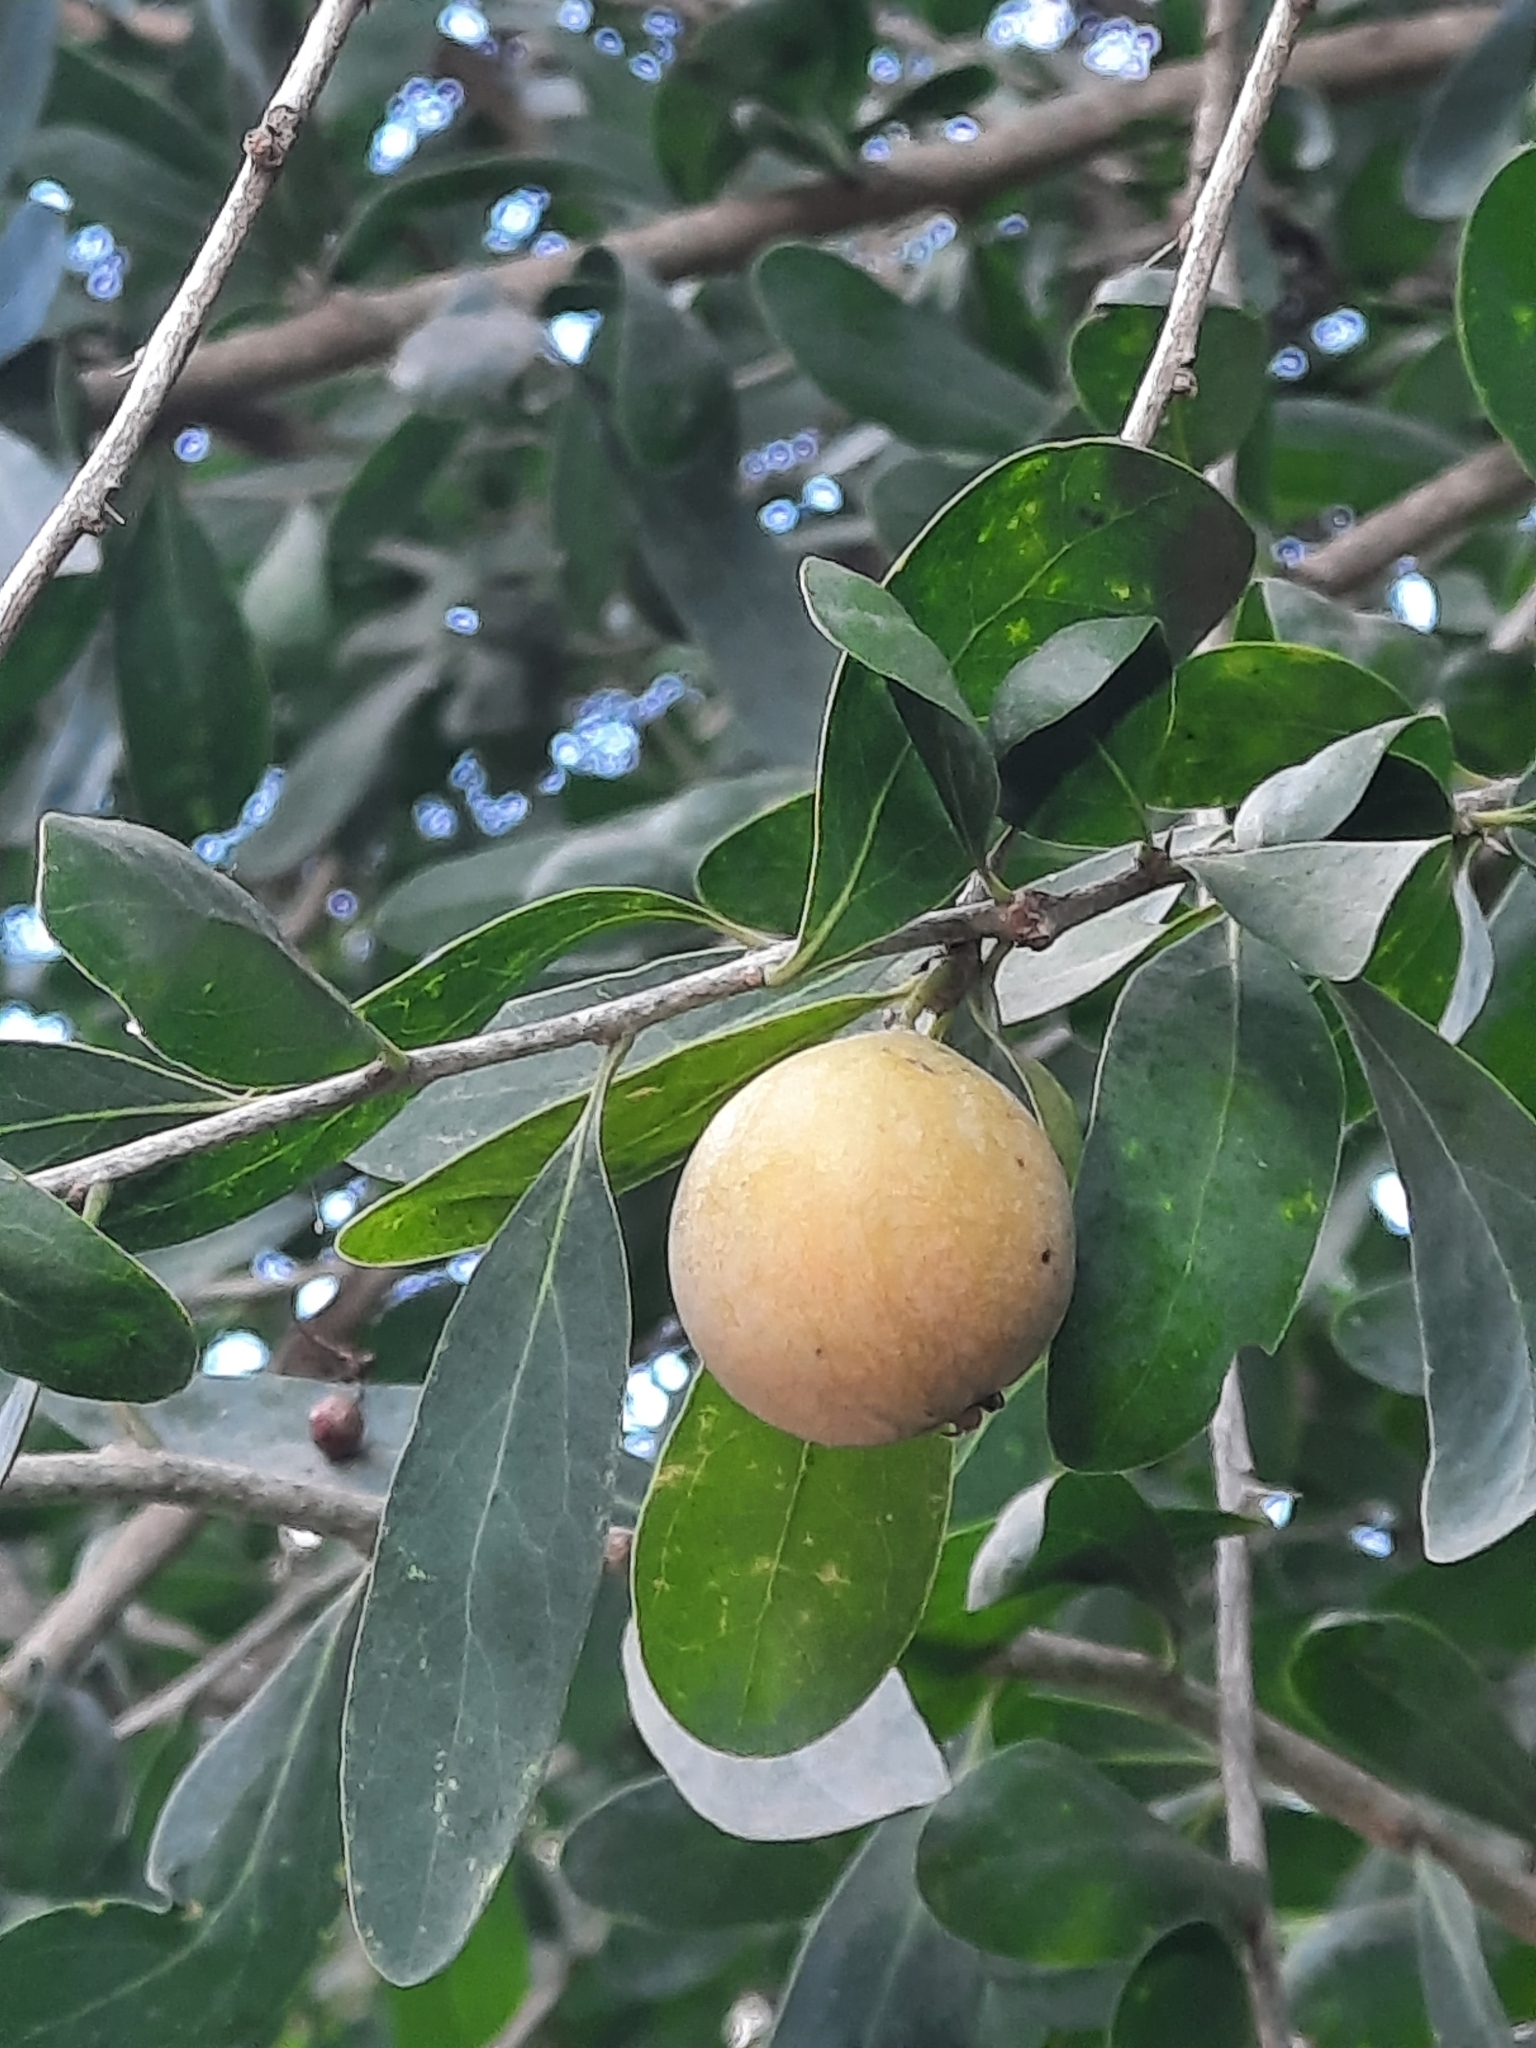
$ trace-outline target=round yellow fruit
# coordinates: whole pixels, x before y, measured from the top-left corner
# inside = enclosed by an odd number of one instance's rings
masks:
[[[1054,1150],[1039,1125],[1001,1084],[946,1047],[907,1029],[853,1036],[800,1052],[751,1081],[711,1120],[684,1169],[670,1223],[669,1264],[677,1313],[705,1364],[731,1395],[759,1418],[806,1440],[836,1447],[903,1440],[954,1420],[1014,1381],[1042,1354],[1064,1317],[1073,1281],[1074,1243],[1070,1191]]]

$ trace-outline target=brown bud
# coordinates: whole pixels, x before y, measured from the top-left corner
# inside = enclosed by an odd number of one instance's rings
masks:
[[[604,1565],[606,1570],[614,1574],[620,1574],[628,1570],[633,1541],[634,1530],[620,1526],[613,1526],[607,1531],[604,1548]]]
[[[356,1395],[334,1389],[315,1403],[309,1414],[309,1433],[314,1444],[331,1462],[344,1462],[357,1456],[363,1448],[365,1431],[361,1402]]]

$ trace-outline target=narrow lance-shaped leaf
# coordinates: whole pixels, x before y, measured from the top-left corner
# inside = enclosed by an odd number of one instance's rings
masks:
[[[38,906],[50,930],[81,971],[119,1000],[157,1050],[193,1070],[236,1085],[273,1088],[366,1065],[389,1051],[386,1041],[285,944],[273,920],[256,900],[177,842],[145,827],[120,821],[51,814],[42,822]]]
[[[617,1218],[598,1148],[600,1090],[567,1143],[553,1156],[488,1249],[446,1324],[385,1512],[348,1697],[342,1791],[353,1912],[370,1958],[391,1983],[418,1983],[443,1968],[461,1948],[503,1872],[552,1748],[597,1589],[616,1456],[618,1409],[630,1343],[627,1276]]]
[[[1075,1191],[1079,1253],[1074,1297],[1050,1355],[1048,1386],[1052,1440],[1065,1463],[1090,1470],[1118,1470],[1150,1462],[1177,1449],[1210,1418],[1230,1359],[1245,1343],[1274,1348],[1290,1318],[1330,1196],[1337,1164],[1343,1105],[1339,1065],[1320,1014],[1294,971],[1269,947],[1220,923],[1176,943],[1134,973],[1117,1005],[1103,1051],[1094,1112]]]
[[[745,1756],[780,1755],[814,1741],[848,1718],[894,1665],[918,1624],[936,1570],[949,1500],[952,1454],[949,1441],[935,1434],[872,1449],[832,1449],[799,1441],[755,1419],[703,1374],[665,1449],[640,1519],[633,1555],[635,1611],[646,1668],[665,1706],[692,1734],[714,1747]]]
[[[197,1346],[191,1322],[181,1305],[150,1273],[59,1200],[40,1191],[8,1166],[0,1166],[0,1371],[29,1377],[61,1392],[105,1400],[154,1401],[186,1384],[196,1362]]]
[[[93,1046],[0,1042],[0,1156],[26,1174],[169,1127],[189,1117],[228,1107],[233,1097],[173,1071]]]
[[[1438,2048],[1511,2048],[1512,2030],[1482,1952],[1475,1909],[1462,1883],[1420,1848],[1414,1856],[1414,1903],[1420,1977]]]
[[[126,1903],[64,1908],[23,1921],[0,1938],[0,2048],[240,2048],[272,2040],[313,1961],[340,1903],[337,1771],[340,1715],[356,1604],[349,1600],[323,1618],[250,1703],[198,1754],[169,1797],[150,1846],[148,1876],[175,1904],[162,1915]]]
[[[1367,983],[1334,991],[1370,1088],[1409,1201],[1413,1279],[1425,1356],[1431,1451],[1421,1504],[1425,1549],[1430,1560],[1450,1564],[1488,1547],[1536,1513],[1536,1124],[1490,1074]]]

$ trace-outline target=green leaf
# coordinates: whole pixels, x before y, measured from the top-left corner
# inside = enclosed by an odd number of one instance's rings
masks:
[[[790,1011],[688,1044],[621,1073],[608,1091],[603,1114],[603,1151],[617,1192],[640,1185],[681,1159],[719,1107],[753,1076],[802,1047],[826,1039],[884,1001],[885,991],[875,990],[808,1003],[802,991]],[[364,1211],[343,1232],[345,1256],[364,1264],[411,1263],[478,1246],[492,1237],[577,1121],[582,1097],[576,1093],[550,1103]]]
[[[1453,1563],[1490,1546],[1536,1512],[1536,1124],[1486,1071],[1367,983],[1334,990],[1409,1199],[1413,1277],[1425,1354],[1431,1447],[1421,1506],[1425,1553],[1435,1563]]]
[[[268,688],[249,632],[212,545],[169,478],[163,474],[112,563],[117,685],[129,774],[144,821],[182,840],[231,827],[269,761],[271,712]]]
[[[1536,7],[1531,0],[1509,0],[1486,33],[1451,65],[1431,94],[1403,171],[1403,194],[1409,209],[1422,218],[1438,221],[1464,218],[1501,162],[1523,140],[1521,118],[1536,54]]]
[[[943,1925],[980,1948],[1036,1965],[1071,1967],[1134,1961],[1161,1935],[1188,1922],[1207,1922],[1235,1936],[1258,1899],[1258,1882],[1251,1873],[1223,1864],[1185,1840],[1082,1759],[1050,1742],[1028,1741],[1009,1748],[974,1768],[933,1811],[918,1847],[918,1879],[924,1898]]]
[[[706,1375],[700,1377],[666,1446],[639,1522],[634,1552],[634,1601],[646,1669],[669,1711],[699,1740],[737,1755],[782,1755],[826,1735],[866,1700],[903,1651],[921,1615],[937,1564],[949,1502],[952,1450],[946,1438],[927,1436],[873,1449],[835,1450],[800,1442],[751,1417]]]
[[[967,1609],[987,1607],[1020,1592],[1048,1586],[1119,1586],[1135,1595],[1161,1616],[1176,1639],[1182,1629],[1184,1605],[1177,1557],[1171,1538],[1158,1517],[1121,1475],[1066,1472],[1044,1480],[1009,1504],[979,1548],[970,1573]]]
[[[1536,998],[1536,876],[1524,868],[1516,874],[1500,898],[1488,923],[1495,954],[1495,972],[1488,1000],[1464,1042],[1465,1050],[1500,1081],[1529,1110],[1536,1111],[1536,1035],[1529,1029]]]
[[[0,1156],[26,1174],[170,1127],[192,1116],[228,1107],[233,1098],[166,1069],[92,1047],[0,1041]]]
[[[1488,185],[1469,221],[1461,254],[1457,300],[1458,328],[1468,371],[1489,419],[1528,468],[1536,464],[1536,253],[1528,229],[1536,194],[1536,149],[1527,149],[1512,159]]]
[[[9,650],[0,659],[0,737],[5,737],[30,714],[81,655],[101,617],[105,600],[105,578],[99,574],[58,574],[44,588]]]
[[[1487,1681],[1459,1648],[1425,1621],[1406,1615],[1329,1615],[1309,1626],[1293,1648],[1287,1670],[1288,1687],[1327,1741],[1388,1782],[1419,1792],[1529,1840],[1536,1837],[1536,1765],[1515,1738]]]
[[[104,1400],[150,1401],[184,1386],[194,1367],[198,1351],[191,1323],[179,1303],[144,1269],[58,1199],[41,1192],[8,1166],[0,1166],[0,1370],[31,1378],[60,1391]]]
[[[6,180],[27,145],[44,104],[53,67],[59,23],[55,0],[13,0],[0,24],[0,181]]]
[[[528,183],[549,192],[555,207],[580,199],[599,181],[596,168],[550,156],[511,156],[499,150],[491,155],[463,157],[388,180],[371,196],[351,209],[330,260],[330,273],[338,284],[354,284],[397,252],[402,236],[424,228],[426,217],[454,207],[483,220],[483,210],[499,196]]]
[[[860,1850],[808,1934],[786,1988],[774,2032],[776,2048],[932,2048],[932,2043],[970,2043],[987,1985],[979,1956],[936,1923],[916,1890],[914,1866],[923,1813],[887,1820]]]
[[[1330,397],[1280,400],[1271,410],[1270,517],[1281,525],[1316,520],[1320,508],[1345,503],[1361,516],[1438,474],[1468,452],[1463,442],[1440,429],[1394,412]]]
[[[827,250],[798,242],[770,248],[755,264],[754,283],[771,328],[811,381],[855,418],[878,420],[911,446],[1001,455],[1038,440],[1054,411],[1046,396],[969,343],[950,320],[931,308],[906,304],[862,271]]]
[[[565,1840],[559,1867],[579,1899],[612,1915],[678,1933],[717,1928],[749,1927],[805,1918],[822,1902],[855,1847],[856,1836],[838,1835],[811,1842],[747,1843],[719,1831],[693,1812],[666,1777],[655,1777],[624,1787],[584,1815]]]
[[[1265,399],[1265,364],[1271,351],[1263,321],[1240,307],[1214,301],[1205,308],[1193,365],[1195,392],[1171,399],[1157,442],[1193,469],[1204,469],[1239,446],[1257,418]],[[1089,312],[1070,337],[1069,370],[1085,411],[1097,429],[1117,433],[1133,398],[1164,321],[1172,285],[1173,272],[1141,269],[1109,279],[1098,288]]]
[[[490,2048],[530,1991],[532,1975],[528,1932],[511,1877],[497,1887],[464,1947],[449,1968],[427,1982],[406,1988],[389,1987],[390,2048]]]
[[[124,1006],[149,1043],[171,1060],[236,1086],[270,1087],[310,1080],[366,1065],[387,1053],[386,1043],[285,944],[273,920],[253,898],[174,841],[139,825],[52,813],[42,823],[37,902],[49,928],[76,965]]]
[[[543,899],[507,914],[426,956],[419,964],[364,997],[357,1007],[367,1021],[393,1043],[407,1050],[456,1038],[481,1029],[496,1010],[562,956],[604,933],[637,927],[673,924],[712,927],[716,921],[707,911],[663,892],[642,888],[592,888]]]
[[[1391,1280],[1362,1291],[1338,1307],[1330,1329],[1335,1347],[1350,1366],[1374,1383],[1416,1398],[1423,1398],[1425,1386],[1424,1358],[1413,1288],[1410,1279]]]
[[[553,1746],[596,1593],[613,1482],[619,1402],[630,1344],[627,1274],[618,1224],[597,1144],[598,1100],[522,1198],[448,1317],[385,1511],[348,1694],[342,1790],[353,1917],[374,1965],[393,1983],[418,1983],[444,1967],[461,1949],[506,1865]]]
[[[329,523],[326,567],[331,590],[338,598],[356,603],[389,577],[389,570],[375,558],[374,550],[384,539],[418,531],[422,501],[461,440],[465,424],[422,412],[409,414],[392,433],[377,442],[334,506]]]
[[[1179,1448],[1211,1417],[1230,1359],[1247,1343],[1274,1350],[1289,1321],[1332,1190],[1342,1127],[1342,1081],[1326,1026],[1299,978],[1268,946],[1219,923],[1172,945],[1134,973],[1115,1008],[1101,1061],[1094,1111],[1075,1192],[1079,1264],[1074,1295],[1049,1357],[1048,1385],[1051,1439],[1064,1462],[1079,1469],[1118,1470],[1151,1462]]]
[[[255,1696],[198,1755],[177,1783],[158,1823],[149,1856],[149,1879],[172,1897],[172,1910],[159,1914],[119,1903],[68,1908],[24,1920],[0,1938],[0,1973],[7,1991],[0,2013],[0,2048],[239,2048],[271,2040],[311,1966],[339,1905],[338,1730],[356,1607],[350,1600],[324,1617]]]
[[[985,738],[942,653],[912,621],[897,598],[882,586],[840,564],[808,555],[800,565],[801,588],[812,620],[836,647],[897,687],[896,706],[955,828],[976,861],[984,857],[998,800],[998,779]]]
[[[1348,824],[1350,839],[1377,838],[1372,826],[1391,822],[1394,838],[1449,832],[1453,820],[1447,794],[1454,770],[1450,734],[1442,716],[1429,714],[1387,721],[1331,743],[1303,763],[1281,769],[1248,793],[1233,823],[1233,842],[1243,851],[1290,842],[1324,840]],[[1368,798],[1372,810],[1361,813]]]
[[[122,1835],[128,1788],[124,1757],[105,1709],[88,1691],[54,1683],[15,1729],[9,1729],[0,1760],[0,1883],[10,1894],[50,1899],[92,1896]]]
[[[1421,1981],[1438,2048],[1510,2048],[1512,2037],[1510,2023],[1483,1956],[1474,1906],[1459,1880],[1419,1848],[1414,1855],[1415,1920]]]
[[[1195,1923],[1167,1934],[1138,1961],[1122,1992],[1109,2037],[1109,2048],[1187,2048],[1196,2040],[1202,2048],[1254,2048],[1253,2026],[1245,1978],[1228,1942],[1211,1927]]]
[[[814,844],[814,798],[809,792],[789,799],[751,819],[714,845],[699,864],[696,887],[703,904],[718,916],[742,928],[768,933],[789,933],[799,928],[807,888]]]
[[[1169,933],[1163,922],[1184,891],[1176,884],[1112,909],[1065,932],[1042,952],[1016,947],[1005,956],[994,980],[1001,1021],[1006,1028],[1063,1009],[1111,981]]]
[[[1351,981],[1363,973],[1371,959],[1394,901],[1425,858],[1447,843],[1442,840],[1412,840],[1404,842],[1328,842],[1273,846],[1252,852],[1186,855],[1185,863],[1220,905],[1249,932],[1287,956],[1304,973],[1335,981]]]

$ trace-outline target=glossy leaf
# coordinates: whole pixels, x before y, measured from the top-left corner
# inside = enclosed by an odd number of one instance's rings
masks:
[[[1082,1759],[1050,1742],[1028,1741],[1010,1747],[973,1769],[932,1812],[918,1848],[918,1878],[923,1897],[943,1925],[978,1947],[1036,1965],[1074,1967],[1137,1959],[1158,1937],[1185,1923],[1203,1921],[1235,1935],[1256,1897],[1256,1879],[1195,1847]]]
[[[1450,806],[1443,793],[1449,788],[1453,765],[1450,735],[1442,717],[1431,715],[1387,721],[1333,742],[1307,760],[1278,771],[1256,787],[1244,800],[1233,823],[1234,844],[1243,852],[1281,843],[1327,839],[1355,816],[1387,763],[1417,765],[1439,789],[1443,800],[1434,806],[1429,830],[1446,831],[1451,823]],[[1353,839],[1376,836],[1356,828],[1348,833]],[[1390,790],[1402,803],[1401,779]],[[1399,808],[1394,821],[1400,833],[1404,820]]]
[[[322,1619],[249,1704],[223,1727],[180,1778],[159,1820],[149,1854],[149,1876],[174,1902],[160,1915],[126,1903],[73,1907],[24,1920],[0,1938],[0,1971],[7,1990],[0,2017],[2,2048],[79,2048],[108,2041],[116,2048],[247,2048],[252,2040],[270,2041],[311,1966],[339,1904],[338,1728],[353,1630],[350,1602]]]
[[[970,343],[936,310],[907,304],[841,257],[803,243],[788,243],[771,249],[758,259],[754,274],[756,289],[774,333],[814,384],[855,417],[878,420],[911,446],[1001,455],[1040,439],[1053,411],[1044,395]]]
[[[270,760],[271,709],[268,688],[248,630],[211,543],[169,478],[161,478],[113,561],[113,607],[119,703],[130,777],[144,821],[182,840],[229,828]]]
[[[79,658],[100,620],[105,598],[105,580],[101,575],[60,574],[43,589],[10,649],[0,659],[0,739],[28,717]]]
[[[52,814],[42,823],[38,906],[58,942],[81,970],[123,1004],[150,1044],[178,1063],[236,1085],[270,1088],[367,1065],[386,1051],[385,1042],[285,944],[273,920],[256,900],[171,838],[126,822]]]
[[[1421,1849],[1414,1856],[1415,1921],[1421,1981],[1438,2048],[1510,2048],[1512,2030],[1482,1952],[1475,1909],[1460,1881]]]
[[[937,2041],[970,2042],[986,1989],[981,1957],[938,1925],[917,1893],[914,1865],[924,1815],[917,1814],[886,1821],[852,1861],[806,1938],[791,1975],[775,2027],[776,2048],[928,2048]]]
[[[608,1094],[603,1117],[603,1152],[617,1192],[639,1185],[681,1159],[718,1108],[750,1078],[802,1046],[821,1042],[878,1005],[883,996],[872,989],[868,994],[828,998],[702,1040],[621,1072]],[[576,1122],[582,1098],[570,1094],[535,1112],[368,1209],[347,1226],[342,1239],[345,1255],[364,1264],[411,1263],[482,1245],[495,1233]]]
[[[1509,0],[1486,33],[1452,64],[1431,94],[1403,171],[1403,192],[1410,210],[1421,217],[1438,221],[1460,219],[1468,213],[1503,158],[1521,141],[1521,114],[1536,56],[1536,7],[1531,0]]]
[[[1250,933],[1286,955],[1304,973],[1335,981],[1351,981],[1363,973],[1371,960],[1393,904],[1414,873],[1445,841],[1413,840],[1401,842],[1327,842],[1278,845],[1246,853],[1216,853],[1186,856],[1187,865],[1220,905]]]
[[[584,1902],[618,1917],[686,1934],[701,1928],[746,1927],[805,1918],[821,1904],[855,1846],[856,1836],[839,1835],[812,1842],[747,1844],[716,1829],[694,1812],[664,1775],[624,1787],[584,1815],[565,1840],[561,1854],[561,1874]]]
[[[799,927],[812,859],[814,831],[814,799],[809,793],[791,798],[751,819],[712,847],[698,867],[697,890],[705,906],[736,925],[766,933],[790,933]]]
[[[1159,444],[1194,469],[1204,469],[1239,446],[1261,410],[1264,399],[1264,367],[1270,351],[1263,323],[1243,308],[1215,301],[1204,310],[1193,367],[1195,391],[1172,399],[1159,434]],[[1173,272],[1138,269],[1101,284],[1088,313],[1072,335],[1068,351],[1071,375],[1086,414],[1100,431],[1117,432],[1129,408],[1165,318]]]
[[[1135,972],[1115,1008],[1101,1061],[1094,1111],[1075,1191],[1079,1267],[1074,1295],[1047,1369],[1051,1436],[1060,1457],[1074,1467],[1108,1472],[1148,1463],[1177,1449],[1210,1419],[1231,1357],[1246,1343],[1274,1349],[1290,1319],[1333,1186],[1342,1126],[1342,1082],[1326,1026],[1299,978],[1271,949],[1229,926],[1213,925],[1171,946]]]
[[[12,215],[0,237],[0,364],[34,342],[44,325],[63,274],[67,235],[63,217],[53,208],[28,199]]]
[[[196,1362],[197,1348],[191,1323],[178,1302],[150,1274],[62,1202],[38,1190],[9,1167],[0,1167],[0,1371],[30,1377],[51,1388],[96,1399],[130,1401],[153,1400],[185,1384]]]
[[[1527,229],[1536,200],[1536,149],[1526,149],[1506,164],[1483,193],[1468,225],[1461,255],[1457,300],[1458,327],[1468,370],[1489,419],[1528,467],[1536,463],[1536,253]]]
[[[1328,1616],[1310,1626],[1294,1647],[1287,1670],[1289,1688],[1328,1742],[1380,1776],[1529,1839],[1536,1837],[1536,1766],[1513,1734],[1488,1682],[1459,1648],[1424,1621],[1404,1614]]]
[[[1197,2039],[1203,2048],[1254,2048],[1253,2026],[1245,1977],[1228,1942],[1210,1926],[1195,1923],[1166,1935],[1140,1959],[1122,1991],[1109,2037],[1110,2048],[1184,2048]]]
[[[832,1450],[790,1437],[749,1415],[706,1375],[700,1378],[661,1458],[637,1531],[634,1558],[635,1611],[646,1668],[668,1710],[699,1740],[736,1755],[781,1756],[826,1735],[865,1701],[900,1655],[920,1618],[936,1568],[949,1503],[952,1451],[947,1439],[933,1435],[874,1449]]]
[[[1434,1562],[1451,1563],[1488,1547],[1536,1513],[1536,1259],[1531,1218],[1536,1196],[1536,1124],[1488,1073],[1367,983],[1335,991],[1409,1199],[1414,1284],[1425,1353],[1431,1448],[1422,1506],[1425,1553]]]
[[[533,1981],[529,1937],[514,1883],[509,1876],[493,1894],[468,1941],[448,1969],[423,1984],[388,1990],[391,2048],[490,2048],[527,1997]]]
[[[1052,1014],[1108,983],[1166,935],[1165,919],[1183,892],[1181,885],[1171,885],[1067,930],[1042,952],[1014,948],[1002,961],[995,983],[1002,1024],[1009,1026]]]
[[[1343,502],[1363,515],[1442,471],[1466,452],[1462,441],[1438,427],[1385,409],[1331,397],[1282,399],[1275,404],[1271,417],[1269,486],[1271,518],[1284,524],[1315,519],[1319,508]]]
[[[599,1154],[596,1103],[516,1207],[448,1318],[385,1511],[349,1689],[342,1774],[349,1881],[355,1920],[372,1961],[392,1983],[418,1983],[443,1968],[462,1947],[505,1866],[552,1749],[595,1596],[613,1483],[618,1403],[629,1355],[628,1286],[616,1215]]]
[[[630,1711],[640,1737],[690,1807],[722,1832],[757,1842],[803,1841],[839,1835],[899,1812],[931,1803],[948,1789],[950,1774],[899,1673],[891,1671],[848,1719],[817,1741],[781,1757],[749,1758],[730,1755],[699,1742],[668,1712],[646,1670],[632,1623],[625,1632],[622,1654]]]
[[[0,1042],[0,1157],[27,1174],[172,1126],[192,1115],[227,1107],[233,1098],[167,1069],[88,1046]]]
[[[977,1610],[1017,1593],[1052,1585],[1123,1587],[1159,1614],[1176,1637],[1182,1625],[1183,1601],[1177,1556],[1169,1534],[1153,1511],[1121,1475],[1067,1472],[1045,1480],[1007,1505],[977,1551],[967,1583],[967,1608]]]

